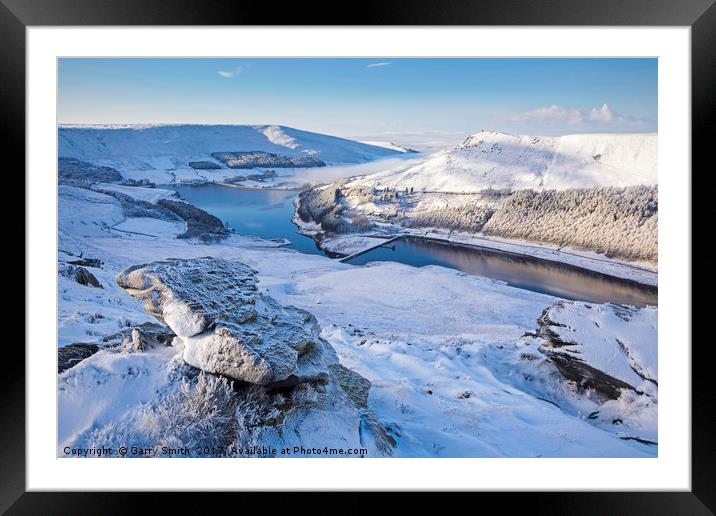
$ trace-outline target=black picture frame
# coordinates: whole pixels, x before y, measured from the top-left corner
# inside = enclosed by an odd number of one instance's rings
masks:
[[[365,0],[350,10],[348,5],[313,3],[287,3],[279,9],[271,2],[212,0],[0,0],[0,47],[4,56],[0,73],[0,105],[2,140],[12,152],[9,160],[14,170],[24,170],[25,104],[25,30],[27,26],[96,25],[489,25],[690,26],[692,42],[692,235],[698,235],[697,223],[708,218],[708,188],[694,188],[709,172],[707,162],[713,167],[708,136],[714,110],[714,83],[716,64],[716,7],[713,0],[539,0],[445,0],[441,2],[380,0]],[[537,493],[503,496],[499,504],[523,505],[532,512],[596,514],[712,514],[716,512],[714,435],[716,430],[711,371],[713,362],[712,339],[698,339],[697,326],[693,327],[692,342],[668,343],[685,347],[692,345],[692,492],[592,493]],[[0,509],[10,514],[54,514],[117,513],[146,508],[146,495],[122,493],[51,493],[25,492],[25,453],[31,444],[25,441],[25,360],[16,343],[11,357],[1,373],[0,476]],[[714,266],[714,259],[695,255],[692,245],[692,276],[697,270],[705,273],[699,277],[699,290],[706,293],[714,286],[713,274],[706,274]],[[692,322],[708,321],[709,305],[692,300]],[[164,493],[164,510],[171,510],[170,504],[186,504],[183,494]],[[224,497],[213,493],[208,505],[222,503]],[[688,171],[682,172],[687,181]]]

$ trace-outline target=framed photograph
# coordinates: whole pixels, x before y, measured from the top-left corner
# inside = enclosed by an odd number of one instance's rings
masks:
[[[109,499],[126,512],[142,503],[124,491],[546,491],[523,501],[532,509],[600,514],[606,511],[707,514],[715,510],[709,346],[692,331],[709,304],[692,303],[692,223],[709,219],[691,209],[708,205],[705,188],[691,190],[695,167],[706,159],[706,126],[713,111],[714,2],[450,2],[445,5],[369,3],[350,22],[313,16],[319,9],[210,2],[61,2],[3,0],[0,10],[4,51],[2,113],[14,171],[25,171],[6,191],[25,190],[25,355],[12,352],[4,389],[2,508],[12,514],[47,512],[90,513]]]

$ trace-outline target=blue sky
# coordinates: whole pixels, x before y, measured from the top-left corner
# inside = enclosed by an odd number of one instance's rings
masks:
[[[481,129],[541,135],[593,132],[651,132],[657,130],[657,59],[348,59],[166,59],[108,59],[66,58],[59,61],[58,123],[65,124],[115,123],[210,123],[279,124],[318,132],[365,139],[400,140],[405,143],[433,140],[453,143]]]

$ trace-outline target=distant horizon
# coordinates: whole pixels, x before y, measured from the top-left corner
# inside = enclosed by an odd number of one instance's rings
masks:
[[[372,137],[353,137],[312,131],[298,127],[289,126],[284,124],[247,124],[225,123],[158,123],[89,124],[70,124],[58,123],[57,128],[77,128],[110,129],[163,127],[178,126],[235,126],[264,127],[273,126],[325,135],[369,144],[374,143],[390,143],[408,148],[424,146],[425,142],[412,144],[401,139],[384,137],[380,140],[380,134]],[[621,133],[596,132],[592,133],[570,133],[558,135],[531,134],[500,131],[487,128],[481,128],[471,133],[467,133],[461,138],[455,141],[444,143],[445,147],[461,143],[467,137],[484,131],[516,136],[553,137],[560,137],[573,135],[634,134],[658,134],[657,131],[643,131],[629,133],[625,132]],[[428,146],[423,149],[419,148],[413,149],[422,152],[434,150],[440,147],[439,145]]]
[[[356,140],[392,141],[405,146],[450,144],[484,128],[502,133],[547,136],[597,133],[657,133],[657,60],[624,58],[288,58],[217,59],[213,58],[62,58],[58,60],[58,126],[222,125],[278,125]]]

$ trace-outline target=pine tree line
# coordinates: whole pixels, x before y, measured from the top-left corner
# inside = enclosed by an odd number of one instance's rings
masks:
[[[658,191],[656,186],[634,186],[624,188],[610,187],[566,190],[562,191],[550,190],[539,192],[528,190],[518,191],[497,210],[483,228],[483,234],[575,247],[598,252],[614,258],[645,260],[653,262],[658,261]]]

